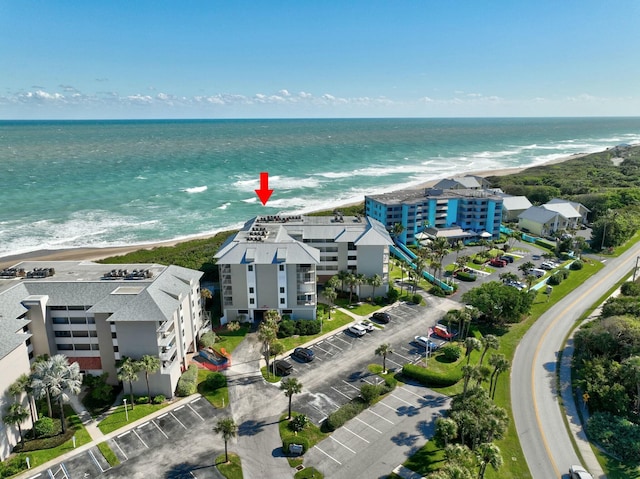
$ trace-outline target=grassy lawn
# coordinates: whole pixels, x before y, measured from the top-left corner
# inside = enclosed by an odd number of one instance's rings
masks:
[[[224,348],[227,352],[231,354],[236,347],[240,344],[248,332],[250,327],[246,326],[242,326],[236,331],[229,331],[225,329],[216,332],[218,339],[215,344],[216,349]]]
[[[223,454],[215,458],[216,467],[223,476],[228,479],[242,479],[243,477],[240,457],[236,454],[230,453],[228,454],[229,460],[228,464],[225,461],[225,455]]]
[[[295,479],[323,479],[324,475],[319,471],[312,467],[310,468],[306,468],[302,470],[297,472],[294,476]]]
[[[131,409],[130,405],[128,405],[128,420],[123,406],[118,407],[114,412],[98,424],[99,429],[105,434],[107,434],[126,425],[144,417],[167,406],[169,404],[167,403],[158,405],[152,404],[141,404],[135,405],[134,410]]]
[[[336,305],[350,311],[354,314],[361,316],[367,316],[380,309],[382,307],[377,305],[365,302],[349,304],[348,298],[338,298],[335,302]]]
[[[488,330],[484,328],[479,329],[475,326],[471,328],[472,334],[476,335],[489,333],[498,335],[500,342],[499,350],[489,350],[484,359],[485,364],[492,353],[503,353],[511,362],[517,346],[524,335],[534,322],[546,311],[566,295],[603,267],[601,263],[593,262],[585,263],[584,269],[571,272],[568,278],[559,285],[555,286],[550,299],[546,294],[539,292],[534,302],[530,315],[522,322],[512,325],[505,331]],[[504,461],[503,467],[497,472],[490,468],[486,469],[486,479],[511,478],[527,478],[531,477],[523,454],[515,427],[511,410],[511,399],[509,385],[509,376],[506,372],[498,378],[495,399],[497,405],[506,409],[509,417],[509,425],[504,438],[496,443],[501,450]],[[421,473],[430,473],[430,463],[422,463],[432,457],[440,459],[435,453],[435,445],[428,444],[416,454],[424,454],[420,460],[411,458],[404,465]],[[466,358],[462,358],[455,363],[444,363],[438,360],[438,355],[429,359],[428,367],[443,370],[453,367],[460,368],[466,363]],[[446,388],[432,388],[444,394],[451,395],[457,394],[462,391],[462,381],[457,384]],[[471,356],[470,364],[475,365],[478,361],[481,353],[474,351]],[[422,464],[422,469],[418,466]]]
[[[426,475],[439,469],[444,463],[444,450],[437,447],[433,441],[429,441],[406,461],[403,465],[413,471],[422,475]],[[400,476],[391,476],[395,478]]]
[[[592,447],[593,450],[599,462],[603,467],[608,479],[636,479],[640,478],[640,467],[631,465],[627,465],[603,453],[597,449]]]
[[[120,464],[120,462],[115,454],[106,442],[102,442],[97,445],[98,448],[105,458],[111,467],[114,467]]]
[[[261,373],[263,377],[267,382],[271,383],[275,383],[279,382],[282,378],[283,377],[276,375],[278,374],[273,374],[272,369],[272,362],[270,362],[269,372],[267,372],[267,370],[266,365],[261,368]]]
[[[296,434],[288,427],[289,422],[287,418],[287,414],[283,414],[280,419],[279,426],[280,437],[283,440],[295,437],[302,437],[307,440],[309,449],[326,438],[330,434],[323,433],[318,426],[310,422],[304,429]],[[290,467],[295,467],[303,462],[300,457],[289,458]],[[292,418],[301,414],[292,410]]]
[[[222,408],[229,405],[228,388],[225,386],[212,391],[204,387],[203,383],[212,371],[205,369],[198,369],[197,388],[198,392],[210,402],[215,408]]]
[[[322,325],[322,332],[316,335],[295,336],[279,339],[279,340],[284,346],[286,351],[291,350],[322,335],[346,325],[354,321],[351,317],[344,313],[336,310],[331,313],[331,320],[325,319]]]
[[[73,412],[70,407],[65,406],[65,413],[67,417],[68,439],[61,444],[55,447],[45,448],[47,439],[39,440],[43,445],[41,449],[23,452],[13,456],[9,459],[5,460],[0,468],[0,472],[3,471],[3,467],[16,472],[27,470],[26,461],[26,457],[29,457],[31,467],[36,467],[45,463],[63,454],[73,451],[74,447],[72,437],[75,436],[76,440],[76,447],[89,443],[91,438],[79,419]],[[27,446],[34,441],[26,441]]]

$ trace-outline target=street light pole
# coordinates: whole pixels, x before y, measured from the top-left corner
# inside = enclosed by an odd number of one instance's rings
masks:
[[[124,406],[126,419],[127,423],[129,421],[128,412],[127,404],[127,400],[128,399],[124,398],[123,399]]]

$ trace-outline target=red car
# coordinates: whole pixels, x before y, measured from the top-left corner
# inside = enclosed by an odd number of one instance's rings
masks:
[[[505,260],[502,260],[498,258],[494,258],[490,260],[490,264],[493,266],[498,267],[505,267],[507,263]]]

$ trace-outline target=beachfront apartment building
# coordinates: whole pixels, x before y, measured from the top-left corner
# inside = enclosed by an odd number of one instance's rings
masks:
[[[187,354],[196,350],[197,342],[209,323],[201,307],[200,280],[202,272],[176,266],[145,264],[107,265],[86,261],[59,261],[43,262],[25,261],[0,272],[0,368],[3,372],[0,382],[0,392],[6,405],[6,388],[23,372],[28,373],[32,362],[37,356],[61,354],[78,363],[83,373],[100,374],[108,371],[110,384],[118,384],[116,362],[126,356],[137,360],[144,355],[159,356],[161,367],[157,373],[149,375],[151,394],[172,397],[180,374],[187,366]],[[133,383],[134,394],[147,395],[146,384],[141,374],[141,380]],[[12,444],[11,433],[4,431],[0,437],[3,452],[6,444]]]
[[[238,320],[243,321],[260,321],[267,310],[275,310],[294,319],[316,319],[318,286],[342,270],[370,277],[377,274],[382,278],[383,285],[376,289],[376,295],[385,294],[388,289],[388,270],[390,237],[382,224],[371,218],[336,215],[332,216],[273,215],[256,217],[247,222],[241,230],[227,241],[214,256],[219,268],[223,322]],[[361,285],[356,292],[360,296],[372,295],[372,286]]]
[[[430,235],[447,237],[451,241],[459,240],[468,241],[483,239],[498,239],[500,235],[500,226],[502,219],[503,198],[492,190],[482,189],[444,189],[428,188],[413,190],[402,190],[395,192],[365,196],[365,211],[366,215],[382,223],[388,231],[393,231],[395,225],[400,224],[403,228],[402,232],[397,236],[397,240],[405,244],[415,243],[419,234],[425,232]]]

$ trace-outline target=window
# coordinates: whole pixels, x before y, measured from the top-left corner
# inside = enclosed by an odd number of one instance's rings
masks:
[[[69,322],[68,318],[57,317],[53,317],[52,320],[53,324],[68,324]]]
[[[86,318],[70,318],[71,325],[72,324],[76,324],[74,325],[81,324],[86,324]]]
[[[91,349],[94,350],[99,350],[99,345],[97,344],[91,344]]]
[[[75,350],[80,351],[90,350],[90,344],[75,344]]]
[[[281,265],[283,264],[279,265],[279,271],[283,272],[284,270],[285,272],[285,265]]]
[[[117,353],[118,351],[119,353],[119,347],[117,346],[113,346],[113,351]]]
[[[285,304],[285,298],[280,298],[280,304]]]
[[[88,331],[73,331],[73,337],[87,337],[89,336]]]
[[[250,298],[249,300],[249,304],[253,305],[255,304],[255,300],[254,298]]]
[[[63,337],[67,338],[71,337],[71,331],[55,331],[55,337]]]
[[[285,293],[285,287],[280,287],[280,293],[283,294]]]
[[[117,335],[114,331],[113,333],[112,331],[111,336],[113,339],[117,339]]]
[[[84,311],[84,306],[70,306],[67,308],[71,311]]]
[[[254,294],[255,289],[253,288],[255,287],[249,287],[249,294]]]
[[[253,272],[253,265],[248,265],[248,270],[249,272]]]
[[[66,351],[73,350],[73,345],[71,344],[56,344],[57,349],[60,351]]]
[[[89,336],[92,337],[97,337],[97,331],[89,331]]]

